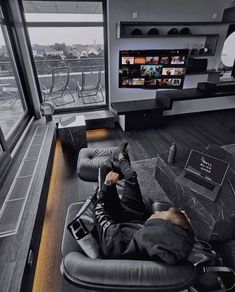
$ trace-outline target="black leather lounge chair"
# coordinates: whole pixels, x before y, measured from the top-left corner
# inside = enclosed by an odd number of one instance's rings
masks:
[[[64,277],[74,285],[87,289],[106,291],[138,291],[142,292],[147,291],[181,291],[192,286],[194,282],[198,279],[198,270],[188,261],[182,264],[174,265],[151,261],[107,259],[92,259],[87,257],[80,248],[66,227],[73,219],[84,202],[79,202],[71,205],[68,209],[61,248],[62,258],[61,270]],[[162,210],[170,208],[168,203],[155,203],[153,206],[154,210]]]

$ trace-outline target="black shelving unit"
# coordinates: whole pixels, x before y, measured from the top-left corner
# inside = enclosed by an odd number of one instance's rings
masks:
[[[197,33],[193,33],[196,29],[195,26],[218,25],[224,25],[224,23],[218,22],[193,22],[189,23],[181,22],[172,22],[174,23],[166,22],[119,22],[117,26],[117,37],[120,38],[132,38],[130,39],[137,38],[186,38],[190,37],[197,38],[204,38],[205,47],[209,48],[208,52],[204,53],[203,54],[199,53],[192,57],[213,56],[215,52],[219,36],[219,34]],[[179,34],[181,33],[167,35],[167,33],[171,28],[175,28],[179,31],[184,27],[188,27],[192,33],[189,34]],[[146,31],[140,35],[131,35],[131,31],[137,28]],[[158,35],[148,35],[147,32],[149,29],[154,28],[158,29],[159,33]],[[160,27],[164,27],[163,31]]]

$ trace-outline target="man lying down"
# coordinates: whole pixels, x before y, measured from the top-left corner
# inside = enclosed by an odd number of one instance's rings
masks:
[[[190,253],[194,245],[195,241],[189,220],[185,213],[175,208],[171,208],[167,211],[157,211],[150,216],[142,199],[141,193],[137,178],[136,172],[132,169],[129,157],[126,148],[128,143],[122,143],[119,147],[115,154],[114,160],[107,160],[100,169],[100,181],[101,189],[94,209],[95,217],[95,223],[98,233],[100,246],[105,257],[108,258],[126,258],[150,260],[162,260],[167,263],[172,264],[186,259]],[[124,179],[123,195],[121,201],[118,195],[116,186],[117,180]]]

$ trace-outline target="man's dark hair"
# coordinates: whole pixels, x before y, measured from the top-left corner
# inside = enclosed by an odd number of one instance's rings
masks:
[[[173,207],[169,209],[169,210],[171,214],[169,220],[170,221],[175,224],[178,225],[179,225],[185,228],[190,228],[191,226],[188,219],[184,213],[179,210],[180,209],[174,208]]]

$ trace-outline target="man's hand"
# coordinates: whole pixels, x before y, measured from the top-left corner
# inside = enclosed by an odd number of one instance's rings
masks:
[[[106,182],[110,182],[112,184],[116,184],[119,179],[119,174],[112,171],[110,171],[106,176],[105,180],[105,184]]]

